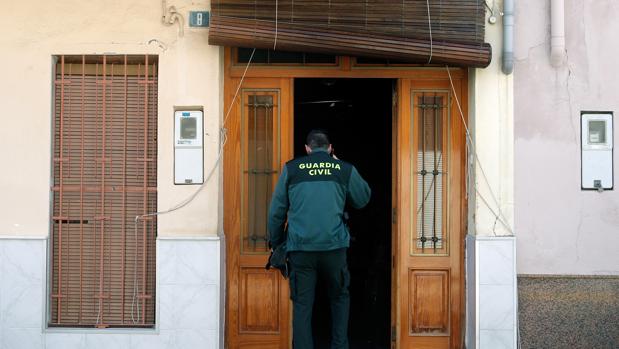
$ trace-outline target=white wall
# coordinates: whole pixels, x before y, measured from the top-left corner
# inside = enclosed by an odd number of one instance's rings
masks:
[[[3,170],[0,179],[0,235],[22,236],[26,235],[47,236],[49,231],[51,130],[53,73],[52,56],[56,54],[155,54],[159,56],[159,97],[158,206],[160,210],[169,208],[192,193],[198,186],[174,186],[172,177],[173,155],[173,105],[202,105],[205,111],[205,173],[212,167],[218,149],[222,74],[220,48],[207,45],[207,30],[185,28],[185,37],[179,37],[177,26],[167,27],[161,24],[161,2],[145,0],[121,1],[36,0],[32,1],[4,1],[2,7],[5,15],[0,23],[0,71],[3,81],[0,85],[0,120],[0,165]],[[159,218],[159,235],[214,235],[218,234],[219,178],[218,171],[203,192],[195,201],[181,211]],[[187,18],[188,10],[209,10],[209,1],[171,0],[167,4],[174,5]]]
[[[565,18],[567,63],[557,69],[550,65],[550,0],[522,0],[516,2],[515,47],[516,62],[514,84],[515,111],[516,193],[516,228],[518,236],[518,274],[619,274],[619,193],[617,189],[600,193],[580,190],[580,112],[586,110],[615,111],[615,124],[619,110],[619,98],[617,60],[619,56],[619,3],[614,0],[565,0]],[[618,156],[615,150],[614,159],[616,165]],[[615,134],[615,145],[619,139]]]
[[[486,41],[492,45],[493,56],[491,64],[485,69],[469,69],[469,125],[477,158],[471,155],[469,167],[468,206],[468,225],[466,243],[466,302],[467,306],[466,329],[466,343],[468,348],[515,349],[516,337],[515,322],[517,297],[516,296],[514,238],[510,236],[518,233],[514,228],[514,158],[513,135],[514,131],[513,86],[513,75],[506,75],[502,73],[503,27],[502,17],[497,14],[503,9],[503,0],[488,2],[494,4],[498,20],[494,25],[486,23]],[[491,14],[487,11],[486,18]]]

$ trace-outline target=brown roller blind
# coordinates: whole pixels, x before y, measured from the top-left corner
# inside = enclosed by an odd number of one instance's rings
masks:
[[[259,0],[213,0],[212,5],[212,16],[209,34],[209,43],[216,45],[270,49],[275,48],[290,51],[298,51],[361,56],[402,60],[414,63],[446,63],[466,66],[485,67],[491,62],[491,48],[484,41],[485,10],[483,0],[444,0],[440,1],[412,0],[401,1],[389,0]]]
[[[155,253],[156,219],[141,220],[134,231],[134,217],[156,211],[157,160],[157,58],[152,56],[59,56],[55,71],[54,95],[53,180],[53,192],[51,277],[51,326],[103,327],[152,326],[155,320]]]

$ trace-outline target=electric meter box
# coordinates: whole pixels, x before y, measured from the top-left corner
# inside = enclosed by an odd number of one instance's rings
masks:
[[[203,111],[199,110],[176,110],[174,116],[175,121],[174,132],[174,184],[203,184],[203,173]]]
[[[608,190],[613,189],[613,116],[612,112],[581,112],[581,164],[582,168],[581,179],[581,189],[604,190]]]

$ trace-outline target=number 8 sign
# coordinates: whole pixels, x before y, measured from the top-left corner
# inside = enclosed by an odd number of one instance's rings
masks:
[[[208,11],[190,11],[190,15],[189,26],[192,27],[204,27],[204,28],[209,26],[209,21],[210,17]]]

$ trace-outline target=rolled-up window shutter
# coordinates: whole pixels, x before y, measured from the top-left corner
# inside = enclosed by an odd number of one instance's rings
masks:
[[[324,0],[214,0],[212,4],[212,16],[209,34],[209,43],[215,45],[272,49],[382,58],[419,63],[448,64],[477,67],[486,67],[491,61],[491,46],[484,42],[485,8],[482,0],[449,0],[435,1],[417,0],[413,1],[377,0],[358,1]]]
[[[155,323],[155,261],[156,219],[140,219],[136,228],[134,224],[135,216],[157,211],[157,56],[83,56],[59,56],[55,70],[54,93],[53,183],[52,187],[51,248],[50,265],[51,281],[49,325],[72,327],[152,327]]]

